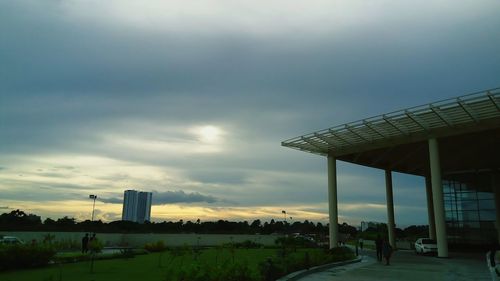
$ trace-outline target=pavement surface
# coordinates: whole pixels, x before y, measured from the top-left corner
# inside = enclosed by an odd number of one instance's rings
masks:
[[[300,281],[367,281],[371,280],[394,281],[469,281],[489,281],[491,280],[485,259],[485,254],[459,254],[452,253],[450,258],[440,258],[429,256],[416,255],[413,251],[398,251],[393,254],[389,266],[385,266],[385,262],[378,262],[375,256],[375,252],[371,250],[367,250],[363,251],[363,259],[361,262],[333,268],[319,273],[312,274],[300,279]]]

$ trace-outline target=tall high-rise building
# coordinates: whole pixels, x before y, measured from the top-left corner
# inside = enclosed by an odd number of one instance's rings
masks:
[[[145,192],[133,190],[126,190],[124,193],[123,209],[122,214],[122,220],[124,220],[142,223],[146,221],[150,221],[151,210],[152,196],[152,192]]]

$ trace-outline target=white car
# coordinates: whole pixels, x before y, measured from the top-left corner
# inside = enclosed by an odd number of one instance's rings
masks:
[[[6,236],[0,235],[0,244],[24,244],[24,242],[18,238],[13,236]]]
[[[436,241],[429,238],[420,238],[418,239],[417,239],[414,245],[415,245],[415,252],[418,254],[426,254],[437,253],[437,246]]]

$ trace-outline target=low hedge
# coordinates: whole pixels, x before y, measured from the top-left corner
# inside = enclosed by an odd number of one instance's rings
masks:
[[[353,259],[355,258],[353,251],[347,247],[339,247],[331,249],[327,249],[311,256],[308,251],[301,254],[295,254],[290,251],[278,251],[277,257],[268,259],[260,264],[260,269],[261,275],[264,281],[269,281],[278,279],[281,277],[293,272],[304,269],[308,269],[314,266],[335,262]]]
[[[138,255],[144,255],[150,253],[144,249],[133,249],[117,253],[101,253],[94,256],[93,258],[91,254],[72,253],[68,254],[59,254],[54,257],[54,261],[61,264],[68,263],[73,263],[77,262],[88,261],[92,259],[97,260],[119,259],[120,258],[132,258]]]
[[[0,245],[0,270],[4,270],[26,268],[37,267],[46,265],[52,260],[56,253],[56,250],[52,246],[48,245],[29,245],[17,244],[15,245]]]
[[[158,240],[160,241],[145,244],[144,249],[150,252],[162,252],[167,250],[167,248],[165,244],[162,240]]]

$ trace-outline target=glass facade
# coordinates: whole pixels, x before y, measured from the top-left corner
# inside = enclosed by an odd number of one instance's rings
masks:
[[[495,208],[494,195],[492,191],[493,179],[493,173],[489,172],[472,172],[470,173],[465,173],[449,175],[443,177],[443,191],[448,237],[449,243],[480,244],[489,244],[496,240],[497,234],[495,227],[496,215]]]

